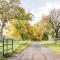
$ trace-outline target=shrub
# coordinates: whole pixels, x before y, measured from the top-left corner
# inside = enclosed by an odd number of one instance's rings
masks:
[[[0,56],[0,60],[5,60],[7,59],[2,56]]]
[[[48,33],[46,31],[43,35],[42,40],[48,40]]]

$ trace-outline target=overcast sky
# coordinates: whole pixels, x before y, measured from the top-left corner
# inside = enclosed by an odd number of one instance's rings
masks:
[[[34,20],[30,23],[33,24],[37,22],[38,22],[39,18],[41,18],[43,14],[44,15],[48,15],[50,10],[54,8],[55,8],[59,9],[60,7],[60,0],[21,0],[21,4],[22,4],[24,8],[31,12],[35,17]]]

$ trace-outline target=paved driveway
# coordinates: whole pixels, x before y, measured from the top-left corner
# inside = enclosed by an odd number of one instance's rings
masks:
[[[15,55],[15,56],[8,58],[8,60],[60,60],[60,57],[58,57],[55,55],[54,55],[53,51],[52,51],[48,48],[44,46],[38,42],[32,42],[32,44],[26,49],[21,53]]]

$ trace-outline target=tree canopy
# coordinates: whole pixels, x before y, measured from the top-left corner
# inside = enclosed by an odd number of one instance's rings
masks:
[[[0,19],[2,23],[1,30],[1,37],[3,33],[3,29],[5,25],[5,24],[7,21],[11,21],[13,19],[14,20],[19,20],[17,21],[13,21],[16,22],[15,26],[16,28],[18,24],[19,25],[20,25],[19,21],[22,20],[31,20],[32,18],[32,14],[31,13],[26,11],[21,5],[20,7],[20,0],[1,0],[0,3]],[[21,27],[19,26],[18,26],[19,29]],[[14,24],[14,23],[13,22],[13,24]]]

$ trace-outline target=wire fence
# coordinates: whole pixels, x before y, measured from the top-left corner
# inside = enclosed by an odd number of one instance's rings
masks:
[[[6,54],[7,52],[7,54],[12,53],[14,53],[18,51],[19,49],[19,52],[21,48],[22,50],[27,43],[28,45],[27,41],[15,40],[12,38],[8,39],[4,38],[1,40],[0,41],[0,57],[1,55],[5,56]]]
[[[5,55],[3,54],[10,52],[8,51],[13,52],[13,41],[14,43],[13,39],[6,39],[4,37],[2,41],[0,41],[0,55]]]

